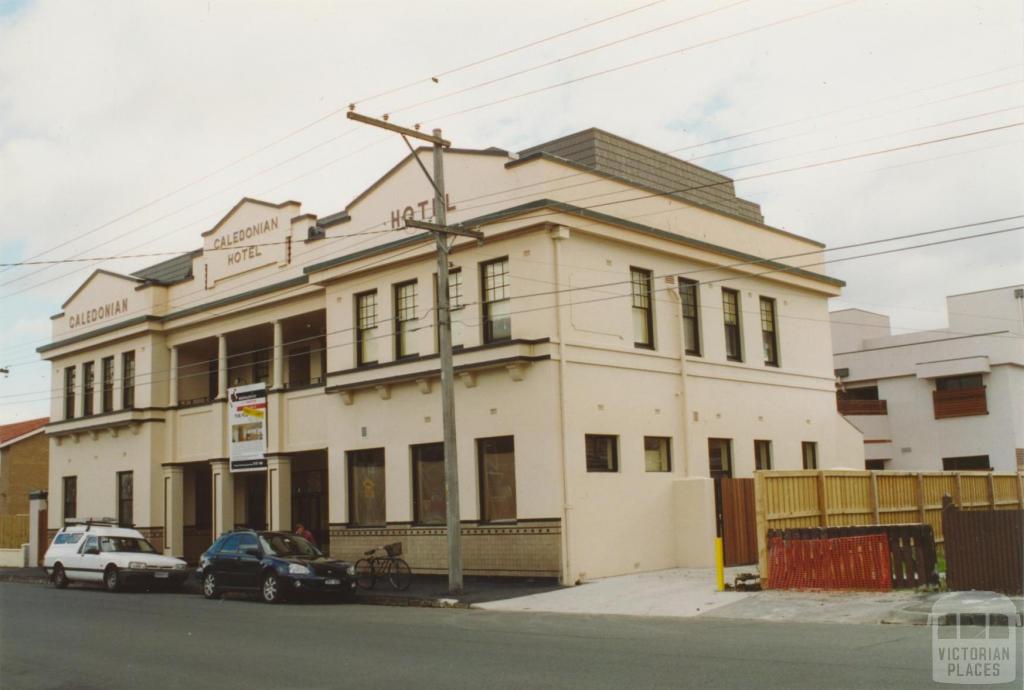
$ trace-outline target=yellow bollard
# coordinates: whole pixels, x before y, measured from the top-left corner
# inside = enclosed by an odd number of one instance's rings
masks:
[[[723,550],[723,541],[721,537],[716,537],[715,544],[716,583],[717,585],[717,591],[725,591],[724,561]]]

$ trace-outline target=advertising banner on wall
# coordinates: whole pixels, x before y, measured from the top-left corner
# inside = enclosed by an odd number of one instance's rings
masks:
[[[228,423],[230,472],[236,472],[265,470],[267,466],[266,454],[267,444],[267,395],[265,382],[231,388],[228,391]]]

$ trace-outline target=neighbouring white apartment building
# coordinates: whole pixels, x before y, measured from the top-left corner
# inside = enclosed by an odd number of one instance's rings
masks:
[[[931,471],[944,470],[994,470],[1000,472],[1024,471],[1024,285],[947,296],[948,329],[891,335],[889,317],[855,308],[831,312],[835,371],[839,383],[838,410],[863,433],[868,469]]]
[[[444,153],[448,222],[480,230],[486,239],[457,238],[451,256],[458,446],[465,573],[556,577],[566,581],[686,565],[711,566],[716,519],[713,476],[749,477],[759,468],[864,467],[862,435],[836,412],[827,304],[843,283],[827,275],[778,263],[771,258],[810,253],[807,262],[820,262],[821,243],[766,225],[757,204],[737,198],[730,179],[593,128],[519,152],[451,148]],[[292,201],[242,200],[202,236],[202,247],[128,276],[96,270],[54,315],[52,341],[39,350],[52,365],[55,394],[50,425],[49,529],[56,530],[64,517],[112,515],[136,525],[166,552],[193,560],[221,532],[239,525],[286,529],[301,520],[334,556],[354,558],[373,545],[400,540],[414,572],[445,573],[445,507],[435,301],[435,246],[428,233],[404,228],[403,218],[432,219],[432,189],[412,156],[431,166],[430,150],[421,149],[403,159],[338,213],[317,218]],[[268,432],[265,464],[256,471],[230,472],[227,391],[257,381],[266,383]]]

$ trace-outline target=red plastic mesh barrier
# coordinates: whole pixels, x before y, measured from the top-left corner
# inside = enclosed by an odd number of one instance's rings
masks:
[[[892,587],[891,563],[888,539],[884,534],[824,539],[787,539],[773,537],[770,541],[769,568],[769,589],[809,589],[890,591]]]

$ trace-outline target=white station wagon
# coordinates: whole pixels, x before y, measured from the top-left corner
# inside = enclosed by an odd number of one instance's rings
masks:
[[[179,587],[188,575],[186,561],[157,553],[153,546],[135,529],[117,527],[114,521],[87,520],[79,523],[67,524],[58,532],[43,558],[43,568],[56,588],[66,588],[70,582],[88,582],[103,583],[109,591],[116,591],[129,583],[165,583],[171,587]]]

